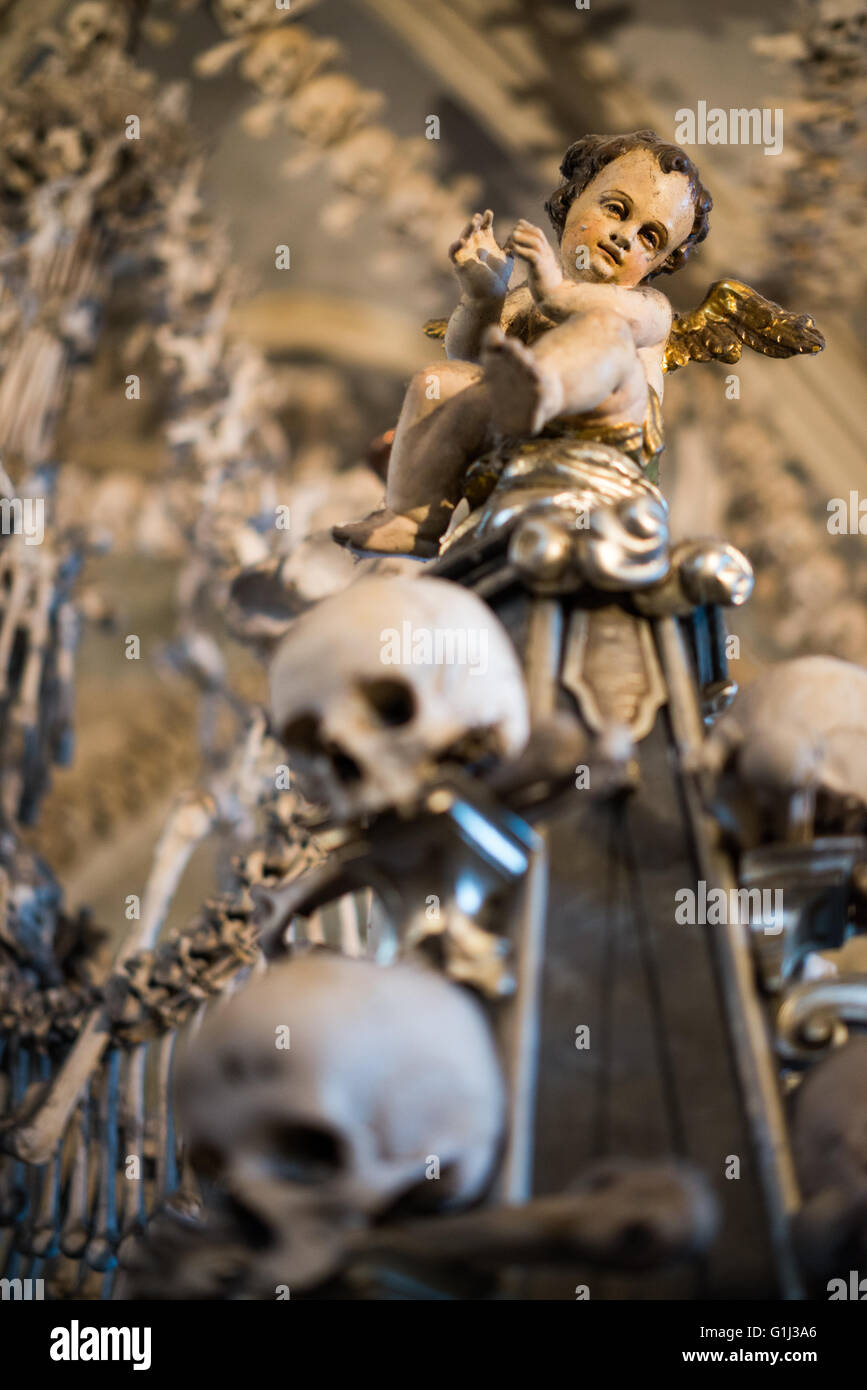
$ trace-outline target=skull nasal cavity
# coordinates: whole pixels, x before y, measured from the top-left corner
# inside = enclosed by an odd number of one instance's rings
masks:
[[[406,683],[391,679],[378,679],[361,682],[361,690],[368,704],[380,722],[391,727],[403,725],[410,722],[416,714],[416,703],[414,691]]]
[[[282,1124],[272,1130],[267,1143],[269,1175],[283,1181],[311,1184],[323,1183],[331,1179],[343,1166],[344,1158],[341,1144],[337,1136],[326,1129],[297,1124]]]

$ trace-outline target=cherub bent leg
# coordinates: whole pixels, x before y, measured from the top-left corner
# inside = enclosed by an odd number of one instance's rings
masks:
[[[419,371],[410,381],[396,429],[389,462],[385,507],[359,522],[332,528],[336,540],[367,550],[432,555],[460,494],[464,468],[485,446],[490,419],[490,402],[481,367],[455,359]]]
[[[617,394],[643,401],[646,396],[646,378],[629,326],[619,314],[605,310],[596,310],[575,316],[545,333],[531,349],[496,329],[490,330],[483,345],[482,360],[490,393],[494,430],[503,435],[535,434],[557,416],[583,415],[595,410]]]

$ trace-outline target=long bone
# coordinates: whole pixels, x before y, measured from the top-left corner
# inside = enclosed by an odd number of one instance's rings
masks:
[[[592,1269],[634,1271],[668,1267],[682,1261],[700,1259],[712,1245],[720,1225],[719,1203],[705,1175],[688,1163],[671,1161],[605,1160],[587,1170],[572,1191],[519,1204],[498,1205],[401,1222],[383,1222],[345,1231],[332,1269],[357,1282],[407,1268],[430,1272],[435,1268],[500,1272],[514,1265],[585,1266]],[[229,1271],[238,1297],[267,1297],[272,1274],[262,1275],[260,1253],[248,1248],[230,1213],[211,1212],[203,1223],[182,1220],[176,1212],[162,1215],[129,1268],[131,1284],[123,1296],[136,1297],[171,1296],[172,1283],[184,1296],[219,1297],[220,1271]]]
[[[63,1254],[71,1260],[79,1260],[86,1246],[89,1226],[89,1174],[91,1157],[90,1128],[90,1081],[84,1085],[67,1132],[67,1138],[72,1154],[66,1212],[60,1236],[60,1247]]]
[[[145,1123],[145,1077],[149,1043],[139,1043],[127,1051],[124,1060],[124,1070],[122,1112],[122,1128],[124,1153],[121,1157],[122,1167],[126,1158],[135,1157],[138,1161],[136,1176],[132,1177],[125,1172],[122,1193],[120,1230],[122,1240],[143,1229],[147,1215],[143,1170]]]
[[[18,1249],[30,1256],[42,1259],[53,1253],[56,1246],[60,1191],[63,1157],[61,1145],[51,1163],[29,1169],[29,1206],[26,1220],[19,1228],[17,1243]],[[50,1077],[50,1058],[42,1053],[37,1060],[40,1082],[47,1083]]]
[[[30,1240],[32,1252],[41,1259],[46,1259],[56,1253],[57,1247],[61,1189],[63,1168],[63,1154],[61,1145],[50,1164],[45,1166],[41,1171],[41,1190],[38,1208],[35,1213]]]
[[[161,1037],[158,1044],[157,1059],[158,1064],[156,1126],[156,1178],[154,1206],[160,1207],[178,1186],[178,1159],[176,1147],[174,1120],[171,1093],[171,1081],[172,1059],[176,1035],[173,1031]]]
[[[534,1199],[524,1204],[487,1207],[456,1215],[442,1214],[433,1219],[370,1228],[350,1235],[345,1250],[347,1263],[402,1259],[423,1262],[468,1262],[491,1268],[528,1263],[556,1264],[577,1263],[620,1269],[648,1269],[701,1255],[713,1241],[719,1225],[719,1206],[703,1174],[685,1163],[649,1163],[605,1161],[585,1175],[575,1192]]]

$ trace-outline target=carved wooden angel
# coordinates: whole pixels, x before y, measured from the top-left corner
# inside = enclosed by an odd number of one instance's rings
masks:
[[[736,362],[744,344],[771,357],[821,351],[825,341],[810,317],[792,314],[737,281],[717,281],[696,311],[676,317],[667,298],[647,283],[656,276],[678,270],[708,233],[712,201],[688,155],[647,129],[622,136],[587,135],[568,148],[560,167],[564,181],[545,205],[560,244],[557,254],[540,228],[520,220],[502,248],[495,239],[492,212],[476,213],[449,251],[461,286],[461,300],[448,320],[427,324],[428,336],[444,338],[447,361],[418,372],[409,385],[390,454],[385,507],[360,522],[335,528],[335,539],[359,549],[432,555],[460,496],[467,466],[499,441],[557,432],[608,443],[632,457],[654,481],[662,441],[660,408],[664,375],[691,360]],[[527,264],[527,283],[508,292],[515,256]]]

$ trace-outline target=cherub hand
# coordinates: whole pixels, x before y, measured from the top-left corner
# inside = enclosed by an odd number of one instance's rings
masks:
[[[478,300],[505,297],[514,262],[513,257],[505,252],[496,241],[493,232],[493,212],[487,209],[483,214],[476,212],[457,241],[449,247],[449,255],[454,265],[464,294],[470,299]]]
[[[528,263],[529,270],[528,281],[533,298],[537,303],[554,293],[563,282],[564,277],[557,257],[542,229],[521,218],[506,242],[506,248]]]

